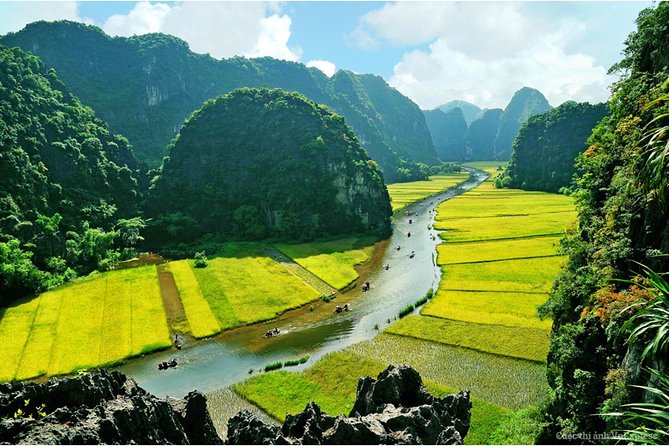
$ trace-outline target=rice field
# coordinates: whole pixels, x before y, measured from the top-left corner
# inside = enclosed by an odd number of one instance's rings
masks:
[[[369,341],[353,345],[347,351],[366,357],[372,358],[384,364],[407,364],[419,371],[423,379],[454,389],[469,389],[473,397],[507,408],[516,409],[541,402],[547,390],[545,374],[545,365],[539,363],[483,353],[466,348],[436,343],[408,337],[384,333]]]
[[[474,263],[501,260],[555,255],[560,240],[560,236],[551,236],[547,237],[536,237],[520,239],[513,239],[471,242],[441,244],[437,246],[438,260],[438,265],[448,265],[462,263]]]
[[[387,187],[391,200],[393,213],[409,204],[438,193],[465,181],[469,178],[469,173],[463,170],[462,172],[443,175],[430,176],[427,181],[420,181],[389,184]]]
[[[554,256],[550,257],[524,259],[524,258],[474,263],[462,263],[442,266],[443,277],[440,289],[490,291],[548,292],[554,279],[559,271],[560,266],[565,258]]]
[[[440,235],[446,242],[459,242],[504,239],[516,239],[526,237],[530,237],[554,235],[562,235],[568,227],[575,220],[576,214],[574,210],[565,212],[549,213],[530,215],[502,216],[467,218],[456,218],[436,221],[434,225],[435,229],[443,231]]]
[[[222,330],[237,326],[271,319],[289,309],[301,306],[318,298],[320,293],[284,268],[281,264],[270,258],[263,252],[262,245],[253,243],[228,243],[215,257],[210,259],[207,268],[192,268],[203,296],[217,320]]]
[[[547,300],[547,295],[543,293],[536,294],[532,293],[508,292],[490,291],[486,292],[476,291],[457,291],[440,289],[432,301],[422,308],[422,315],[473,323],[499,325],[510,327],[536,328],[546,330],[551,329],[552,321],[539,319],[537,315],[537,308]]]
[[[67,374],[75,371],[113,362],[171,345],[168,329],[154,265],[132,269],[115,271],[91,277],[23,301],[4,309],[0,323],[0,335],[4,342],[5,361],[0,362],[0,381],[31,378],[43,375]]]
[[[196,338],[203,338],[217,333],[221,331],[221,327],[218,322],[203,294],[194,272],[193,271],[193,261],[185,260],[170,262],[167,266],[172,273],[189,323],[192,335]]]
[[[358,238],[354,237],[327,241],[315,242],[300,244],[275,244],[276,248],[300,265],[336,289],[344,288],[359,277],[355,267],[364,263],[372,256],[376,239],[372,237]]]
[[[331,415],[348,414],[353,406],[359,377],[368,376],[375,377],[386,368],[388,363],[378,359],[373,355],[356,353],[350,348],[343,351],[327,355],[305,371],[297,373],[282,371],[276,371],[257,375],[233,387],[238,393],[272,415],[275,419],[283,421],[287,413],[294,414],[304,409],[308,402],[316,401],[323,411]],[[482,400],[472,395],[472,419],[470,431],[465,439],[465,444],[480,444],[488,442],[490,436],[510,412],[509,409]],[[458,391],[435,381],[424,380],[424,384],[433,395],[441,396]]]
[[[549,343],[549,330],[534,328],[524,328],[471,323],[425,316],[412,315],[399,321],[388,328],[386,332],[391,334],[410,337],[453,346],[464,347],[482,352],[495,354],[537,362],[545,362]]]

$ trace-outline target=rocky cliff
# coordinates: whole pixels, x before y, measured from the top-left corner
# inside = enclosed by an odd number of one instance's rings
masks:
[[[0,384],[0,443],[23,444],[222,444],[222,440],[218,437],[206,407],[206,398],[198,392],[191,392],[183,400],[159,399],[140,388],[133,380],[118,372],[99,371],[95,373],[67,379],[52,378],[48,383],[15,383]]]
[[[418,372],[407,366],[389,366],[385,371],[381,372],[376,380],[369,377],[359,379],[355,404],[348,418],[342,415],[334,417],[322,412],[317,404],[312,402],[307,405],[304,411],[296,415],[288,415],[282,427],[265,424],[248,411],[241,412],[230,420],[228,426],[228,444],[461,444],[469,428],[471,404],[468,391],[439,398],[430,395],[424,386]]]

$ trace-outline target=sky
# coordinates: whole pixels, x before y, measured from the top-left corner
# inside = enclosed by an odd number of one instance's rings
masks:
[[[540,90],[554,107],[567,100],[601,102],[608,98],[610,85],[616,78],[606,73],[620,59],[625,39],[635,28],[635,20],[639,12],[653,3],[645,1],[546,2],[540,1],[517,2],[453,1],[426,2],[290,1],[281,2],[229,1],[136,2],[68,1],[22,2],[0,1],[0,34],[18,31],[31,21],[67,19],[98,26],[110,35],[127,36],[152,32],[172,34],[186,41],[194,52],[207,53],[216,58],[269,56],[317,67],[330,76],[339,69],[378,75],[425,110],[453,100],[466,100],[484,108],[504,108],[516,90],[526,85]]]

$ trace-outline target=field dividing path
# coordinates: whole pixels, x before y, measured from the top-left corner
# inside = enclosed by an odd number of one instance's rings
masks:
[[[287,270],[315,289],[323,295],[329,295],[332,290],[337,289],[321,279],[300,265],[292,259],[274,247],[269,245],[264,248],[267,255],[274,260],[279,263]]]

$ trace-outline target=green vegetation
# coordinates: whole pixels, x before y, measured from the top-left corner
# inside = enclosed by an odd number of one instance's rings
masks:
[[[209,261],[209,267],[192,270],[196,277],[203,295],[217,319],[222,330],[240,325],[272,319],[278,314],[288,309],[295,308],[317,299],[320,295],[317,291],[289,272],[281,265],[264,254],[262,245],[253,243],[228,243],[217,255]]]
[[[280,369],[284,367],[290,367],[295,366],[306,363],[310,356],[305,356],[298,359],[283,361],[274,362],[269,364],[265,366],[263,370],[266,372],[272,371]]]
[[[69,285],[42,294],[34,298],[21,300],[2,310],[0,322],[0,335],[4,341],[4,359],[0,364],[0,381],[70,373],[74,371],[117,361],[171,345],[154,265],[139,268],[110,272],[77,281]]]
[[[558,192],[561,188],[569,186],[576,171],[574,164],[576,156],[587,148],[586,142],[595,126],[608,112],[606,104],[577,103],[572,101],[567,101],[558,107],[547,112],[531,117],[520,130],[514,142],[511,161],[503,175],[495,184],[500,186],[552,192]]]
[[[612,68],[623,77],[614,86],[608,104],[611,113],[596,126],[588,141],[589,148],[577,158],[577,167],[582,173],[574,193],[578,212],[578,230],[570,231],[562,242],[562,250],[569,257],[542,312],[554,319],[548,365],[548,381],[553,390],[544,412],[544,427],[538,441],[553,443],[558,433],[609,432],[651,425],[640,419],[626,421],[624,417],[597,417],[594,413],[624,412],[624,405],[646,400],[638,386],[652,386],[657,380],[638,366],[642,354],[654,337],[649,333],[637,342],[627,342],[633,326],[625,323],[635,314],[635,309],[622,311],[632,304],[653,301],[653,293],[648,292],[646,279],[634,277],[644,272],[639,263],[659,272],[669,271],[669,244],[667,225],[669,218],[666,178],[666,134],[659,129],[666,128],[669,105],[665,99],[669,91],[668,77],[669,39],[665,26],[669,21],[669,3],[660,3],[642,11],[637,20],[637,30],[626,39],[622,60]],[[658,369],[660,375],[667,377],[666,353],[661,362],[647,357],[645,363]],[[605,358],[601,361],[592,361],[592,357]]]
[[[249,59],[241,57],[220,60],[190,51],[186,42],[172,36],[155,33],[130,37],[110,37],[99,28],[74,22],[33,22],[17,33],[10,33],[0,38],[0,43],[9,47],[17,46],[34,53],[57,71],[68,87],[95,110],[110,126],[112,130],[126,135],[140,160],[152,167],[158,167],[165,153],[165,148],[186,118],[207,100],[237,88],[266,86],[299,92],[341,114],[354,129],[372,159],[379,163],[387,181],[409,181],[425,179],[424,164],[437,164],[437,154],[419,107],[386,83],[381,77],[341,70],[329,79],[321,71],[300,64],[266,57]],[[152,74],[147,78],[145,68],[150,66]]]
[[[366,262],[372,255],[376,238],[372,237],[366,237],[358,238],[352,237],[327,241],[298,244],[276,244],[275,247],[306,269],[336,289],[344,288],[359,277],[355,267]]]
[[[467,180],[470,175],[466,172],[460,172],[444,175],[438,175],[432,176],[426,181],[421,181],[405,183],[397,183],[386,186],[391,199],[393,213],[407,205],[443,191]]]
[[[234,386],[234,390],[272,415],[275,419],[283,421],[288,413],[296,413],[302,410],[309,401],[316,401],[324,411],[331,415],[348,414],[353,406],[358,378],[366,375],[375,377],[387,367],[387,363],[377,360],[374,355],[362,355],[348,350],[328,355],[303,372],[295,373],[280,371],[255,376],[246,381]],[[481,400],[474,395],[472,399],[472,422],[470,431],[465,440],[467,444],[479,444],[489,442],[489,437],[509,411],[503,407]],[[456,392],[452,388],[431,380],[423,380],[429,391],[438,396]]]
[[[549,341],[549,331],[545,329],[510,327],[463,322],[432,317],[410,316],[390,326],[385,332],[397,335],[406,336],[438,343],[468,348],[479,351],[538,362],[545,362]]]
[[[221,327],[218,322],[203,294],[189,261],[185,260],[170,262],[167,266],[172,273],[191,331],[192,335],[197,338],[202,338],[213,335],[221,331]]]
[[[68,91],[52,69],[48,69],[35,57],[19,50],[0,47],[0,145],[3,151],[0,166],[0,306],[26,295],[51,288],[99,268],[104,270],[110,261],[133,256],[135,244],[140,241],[139,231],[144,224],[140,218],[131,218],[138,202],[137,164],[124,137],[110,134],[105,124],[95,117],[93,110],[83,105]]]
[[[215,234],[230,239],[257,240],[269,236],[287,240],[313,240],[321,236],[362,233],[385,236],[390,232],[390,205],[382,174],[376,163],[370,159],[343,118],[297,93],[278,90],[243,88],[208,101],[188,118],[172,144],[158,176],[153,179],[146,212],[154,218],[147,234],[151,241],[164,244],[164,240],[191,242],[206,234]],[[255,131],[260,127],[282,129],[267,134]]]

